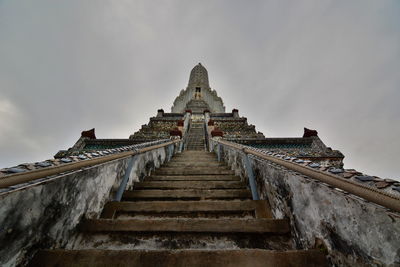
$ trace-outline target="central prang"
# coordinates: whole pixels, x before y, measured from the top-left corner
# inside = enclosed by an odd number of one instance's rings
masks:
[[[208,73],[205,67],[200,63],[191,70],[191,71],[187,88],[181,91],[179,95],[175,100],[171,109],[171,113],[182,113],[186,110],[191,109],[193,113],[202,113],[206,110],[209,110],[214,113],[225,113],[225,108],[222,99],[217,95],[216,91],[211,89],[209,85]],[[201,111],[200,108],[204,108]]]

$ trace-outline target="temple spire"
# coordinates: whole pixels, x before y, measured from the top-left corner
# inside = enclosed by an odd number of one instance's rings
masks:
[[[200,63],[199,62],[191,71],[188,86],[188,87],[193,88],[193,87],[210,88],[209,83],[208,77],[208,73],[205,67]]]

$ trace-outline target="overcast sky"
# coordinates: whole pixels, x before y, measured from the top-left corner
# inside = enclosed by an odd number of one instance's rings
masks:
[[[373,0],[255,1],[141,1],[63,0],[8,1],[0,0],[0,167],[8,167],[25,162],[33,162],[50,158],[59,150],[70,148],[79,137],[81,131],[95,127],[97,138],[127,138],[155,115],[159,107],[169,112],[174,99],[187,84],[191,68],[200,61],[208,69],[211,87],[223,98],[228,111],[235,108],[268,137],[302,137],[303,127],[319,130],[319,135],[326,145],[345,153],[345,167],[358,169],[372,175],[399,179],[400,119],[400,1]]]

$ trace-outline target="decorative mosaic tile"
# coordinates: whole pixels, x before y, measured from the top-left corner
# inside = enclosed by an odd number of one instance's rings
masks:
[[[379,189],[383,189],[391,185],[392,184],[383,181],[375,183],[375,187],[377,187]]]
[[[47,161],[42,161],[44,162],[40,162],[36,163],[37,166],[45,168],[43,167],[49,167],[53,165],[51,163]]]
[[[355,175],[354,173],[346,172],[343,174],[343,177],[347,179],[350,178]]]
[[[365,182],[373,181],[374,179],[374,177],[370,176],[357,176],[353,177],[360,181]]]
[[[319,168],[320,166],[320,164],[316,163],[312,163],[308,165],[309,167],[314,168]]]
[[[394,187],[391,189],[399,192],[400,192],[400,187]]]
[[[398,181],[391,179],[385,178],[387,179],[384,179],[385,182],[390,183],[394,183],[398,182]]]
[[[335,174],[339,174],[344,172],[344,170],[342,169],[337,168],[333,168],[328,170],[330,171],[328,172]]]
[[[18,167],[22,167],[23,169],[32,170],[36,169],[35,164],[31,163],[22,163],[24,164],[19,164]]]
[[[68,163],[72,162],[72,159],[68,158],[61,158],[60,161],[64,163]]]
[[[57,166],[62,164],[64,162],[62,162],[58,159],[53,159],[49,161],[53,163],[52,164]]]
[[[8,168],[7,171],[9,173],[19,173],[26,172],[27,170],[22,168],[16,167],[11,167],[13,168]]]
[[[375,176],[373,176],[374,178],[375,179],[372,181],[377,182],[383,181],[383,179],[379,177]]]

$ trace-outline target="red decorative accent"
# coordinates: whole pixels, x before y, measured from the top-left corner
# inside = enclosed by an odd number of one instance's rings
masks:
[[[96,139],[95,132],[95,128],[85,131],[82,131],[81,133],[81,137],[86,137],[92,139]]]
[[[190,109],[185,110],[186,113],[188,113],[192,114],[192,110]]]
[[[239,110],[238,109],[234,109],[233,108],[232,113],[239,112]]]
[[[223,137],[223,132],[219,129],[217,128],[212,131],[211,132],[211,136],[213,137],[218,136]]]
[[[177,126],[182,126],[183,128],[184,124],[184,121],[183,120],[179,120],[177,123]]]
[[[174,128],[174,129],[170,131],[170,136],[180,136],[182,139],[182,130],[181,132],[178,128]]]
[[[214,126],[214,121],[210,119],[208,122],[208,126]]]
[[[203,113],[204,113],[204,114],[208,112],[209,114],[210,112],[210,110],[209,109],[205,109]]]
[[[318,136],[318,132],[316,130],[312,130],[307,128],[304,128],[304,131],[303,138],[306,137]]]

